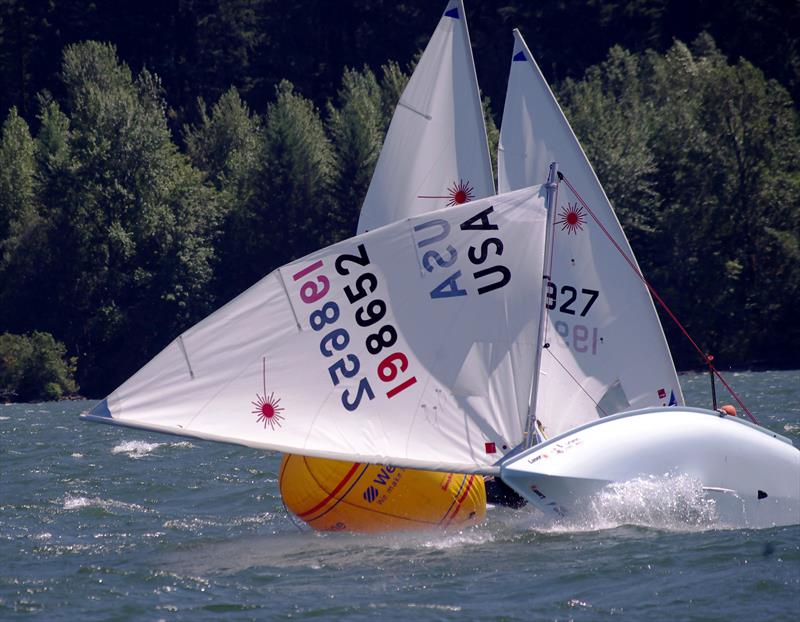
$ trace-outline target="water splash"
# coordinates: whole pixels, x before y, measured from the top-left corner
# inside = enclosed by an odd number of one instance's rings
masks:
[[[553,525],[554,530],[580,531],[610,529],[625,525],[629,525],[674,531],[697,531],[720,527],[715,501],[707,496],[700,481],[685,474],[677,475],[651,476],[608,485],[594,495],[579,514],[569,519],[562,525]]]
[[[197,447],[191,441],[180,441],[168,443],[150,443],[138,440],[123,441],[111,449],[111,454],[118,454],[123,453],[134,459],[138,459],[148,456],[155,450],[161,447],[185,449]]]
[[[667,476],[642,478],[610,485],[598,493],[592,501],[591,511],[598,520],[609,520],[614,523],[627,524],[682,530],[686,528],[712,528],[718,519],[714,500],[707,497],[700,481],[687,475]]]
[[[146,456],[165,443],[149,443],[142,441],[134,440],[136,441],[125,441],[112,448],[111,453],[116,454],[123,453],[128,454],[130,458],[138,459]]]

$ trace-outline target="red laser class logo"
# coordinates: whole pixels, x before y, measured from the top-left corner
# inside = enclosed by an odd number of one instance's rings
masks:
[[[462,179],[457,182],[453,182],[452,186],[447,189],[448,195],[434,196],[419,195],[418,198],[429,199],[448,199],[447,206],[454,206],[469,202],[474,199],[474,189],[468,182]]]
[[[586,221],[586,217],[583,206],[578,207],[577,203],[568,203],[566,207],[561,206],[558,220],[554,223],[561,226],[562,231],[566,230],[568,234],[577,234],[578,230],[582,231]]]
[[[281,426],[281,421],[285,418],[279,413],[285,410],[279,406],[281,400],[274,397],[274,391],[267,397],[266,388],[266,358],[262,358],[263,372],[263,396],[257,393],[255,401],[251,402],[255,409],[251,412],[257,415],[257,422],[263,422],[265,430],[268,424],[272,430]]]

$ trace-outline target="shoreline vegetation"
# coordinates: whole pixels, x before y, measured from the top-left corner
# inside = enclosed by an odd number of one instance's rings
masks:
[[[76,357],[67,357],[65,344],[56,341],[50,333],[34,332],[29,335],[0,334],[0,403],[7,403],[13,400],[23,402],[56,401],[63,399],[77,399],[78,386],[74,379],[77,362]]]
[[[78,386],[74,378],[77,365],[77,357],[67,357],[65,345],[58,342],[48,333],[35,332],[29,335],[0,334],[0,404],[27,403],[41,403],[63,401],[91,401],[100,400],[106,397],[88,397],[80,394]],[[756,371],[781,371],[775,368],[764,368],[745,367],[720,370],[725,374]],[[701,373],[705,370],[701,365],[690,369],[679,370],[677,374]]]
[[[309,81],[285,66],[294,83],[275,74],[268,90],[251,82],[264,68],[243,63],[234,69],[208,65],[217,83],[200,98],[188,98],[192,80],[172,65],[147,65],[133,52],[131,67],[114,44],[95,41],[48,43],[49,77],[14,78],[8,54],[25,54],[0,37],[0,76],[9,77],[0,124],[0,402],[12,394],[55,398],[76,393],[105,396],[184,330],[280,265],[352,234],[393,110],[409,76],[411,66],[388,60],[354,69],[338,63],[336,80]],[[800,367],[800,326],[794,308],[800,296],[800,124],[792,80],[779,83],[734,50],[721,51],[709,33],[693,33],[690,40],[646,47],[606,45],[604,58],[584,57],[584,62],[552,86],[610,198],[645,275],[720,369],[790,369]],[[701,362],[668,318],[660,315],[678,369],[702,369]],[[484,103],[492,156],[496,153],[502,97],[491,80]],[[482,32],[470,15],[476,59],[493,58],[504,81],[509,59],[492,51]],[[271,54],[294,59],[296,41],[276,38]],[[536,51],[545,69],[558,58],[558,49]],[[306,56],[336,53],[318,49],[303,51],[297,62],[308,62]],[[0,36],[13,22],[0,10]],[[38,38],[39,22],[20,23]],[[21,20],[30,9],[13,3]]]

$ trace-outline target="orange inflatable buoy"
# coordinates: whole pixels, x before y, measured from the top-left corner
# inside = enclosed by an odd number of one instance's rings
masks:
[[[729,416],[735,417],[737,416],[737,412],[734,406],[727,404],[718,409],[719,411],[724,413]]]
[[[288,509],[313,528],[322,531],[378,532],[439,528],[461,528],[479,523],[484,519],[486,511],[486,495],[483,477],[476,475],[434,472],[290,455],[285,455],[281,463],[279,485],[284,502]]]

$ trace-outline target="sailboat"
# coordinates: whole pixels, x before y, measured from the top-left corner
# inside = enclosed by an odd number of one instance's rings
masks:
[[[501,156],[501,194],[375,226],[365,220],[363,233],[277,269],[220,309],[185,332],[85,416],[89,420],[315,457],[438,471],[498,476],[533,504],[557,518],[577,516],[606,485],[678,472],[695,479],[715,504],[721,524],[758,527],[800,523],[800,452],[786,439],[737,417],[686,407],[652,302],[609,203],[570,131],[522,39],[518,34],[512,61],[512,83],[530,118],[513,113],[514,102],[507,98]],[[511,189],[530,180],[516,173],[538,175],[551,153],[563,160],[560,177],[554,160],[547,164],[547,183]],[[549,117],[555,139],[514,142],[513,135],[546,136],[540,121]],[[538,98],[540,110],[527,107]]]
[[[412,216],[494,195],[494,182],[485,125],[464,7],[461,0],[448,0],[434,32],[398,101],[360,214],[358,233]],[[483,521],[486,510],[486,495],[483,478],[462,474],[424,471],[288,455],[281,462],[279,484],[284,503],[290,511],[313,528],[323,530],[378,531],[437,527],[459,528]]]
[[[541,361],[534,386],[524,453],[502,464],[501,478],[541,510],[559,515],[579,514],[589,499],[609,484],[647,477],[692,474],[728,523],[758,526],[800,521],[800,454],[789,441],[765,429],[722,414],[686,408],[669,349],[653,305],[650,286],[644,278],[621,227],[595,173],[519,31],[516,30],[498,153],[498,188],[502,193],[542,181],[554,159],[570,179],[559,192],[546,270],[548,280],[540,346]]]
[[[494,195],[495,189],[484,118],[464,8],[462,0],[449,0],[436,29],[401,96],[394,114],[360,213],[357,232],[361,233],[408,217]]]

